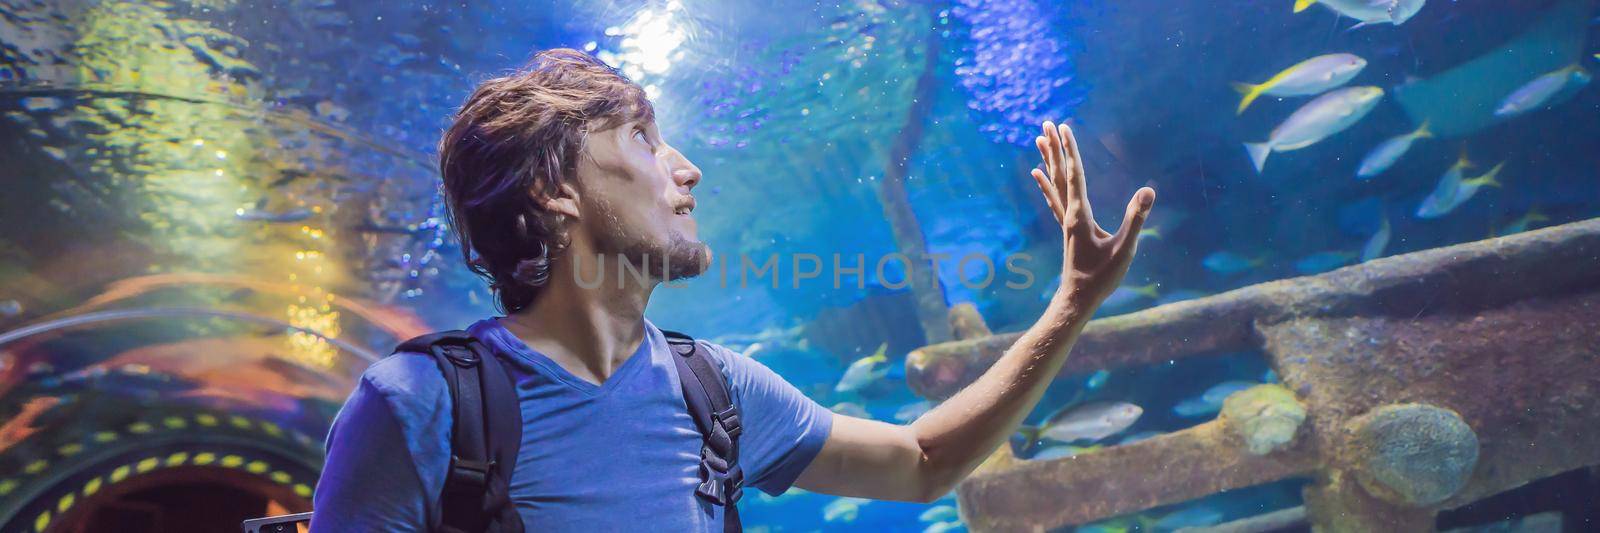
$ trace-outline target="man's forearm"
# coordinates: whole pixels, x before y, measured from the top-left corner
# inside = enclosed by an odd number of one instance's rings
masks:
[[[1039,400],[1062,366],[1072,346],[1093,312],[1094,306],[1072,301],[1066,291],[1054,298],[1039,320],[1022,335],[992,366],[970,385],[910,425],[924,454],[924,478],[930,489],[942,494],[962,480],[1008,439]]]

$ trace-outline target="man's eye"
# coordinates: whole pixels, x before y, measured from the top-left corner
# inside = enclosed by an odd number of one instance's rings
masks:
[[[636,129],[634,132],[634,137],[642,141],[647,141],[646,136],[645,138],[645,133],[641,130]]]

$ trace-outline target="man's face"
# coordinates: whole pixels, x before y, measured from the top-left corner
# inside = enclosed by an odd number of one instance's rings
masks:
[[[691,216],[696,202],[690,192],[701,180],[700,170],[661,138],[655,124],[648,121],[629,121],[608,130],[590,132],[586,138],[585,153],[578,165],[580,224],[593,239],[598,252],[614,261],[620,256],[659,280],[671,280],[695,276],[705,271],[710,262],[710,249],[698,239],[696,222]]]

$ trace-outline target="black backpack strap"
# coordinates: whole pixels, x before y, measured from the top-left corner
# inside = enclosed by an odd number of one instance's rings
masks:
[[[510,376],[496,356],[481,342],[463,330],[450,330],[416,337],[401,344],[395,351],[424,353],[433,357],[448,387],[452,406],[451,457],[440,500],[442,513],[441,530],[447,533],[488,532],[522,532],[521,518],[509,500],[509,484],[521,443],[521,413]]]
[[[743,431],[737,408],[732,402],[727,382],[722,373],[691,337],[676,332],[662,331],[673,352],[689,413],[703,436],[700,469],[701,482],[697,487],[695,494],[725,508],[724,531],[732,533],[742,531],[736,503],[742,495],[743,474],[738,462],[738,437]]]

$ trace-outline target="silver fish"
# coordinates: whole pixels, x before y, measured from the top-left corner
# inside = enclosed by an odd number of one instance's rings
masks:
[[[1300,62],[1278,73],[1261,84],[1236,83],[1232,86],[1243,96],[1236,112],[1241,113],[1256,99],[1261,95],[1284,96],[1301,96],[1318,94],[1343,85],[1355,77],[1368,63],[1362,58],[1350,53],[1335,53],[1313,57]]]
[[[901,422],[908,422],[917,419],[931,409],[934,404],[930,401],[924,400],[905,405],[898,409],[894,415],[894,419]]]
[[[1503,100],[1494,113],[1495,117],[1506,118],[1542,108],[1553,97],[1569,86],[1584,86],[1591,80],[1591,75],[1578,65],[1573,65],[1544,74],[1515,90]]]
[[[830,410],[836,413],[857,418],[868,419],[872,418],[868,411],[861,405],[853,402],[841,402],[830,407]]]
[[[1498,236],[1509,235],[1526,231],[1532,227],[1532,224],[1539,222],[1550,221],[1549,217],[1539,212],[1536,207],[1512,222],[1505,227],[1494,233],[1490,236]]]
[[[1192,398],[1179,403],[1173,410],[1175,414],[1184,417],[1191,417],[1207,415],[1217,413],[1228,396],[1236,392],[1258,385],[1258,383],[1246,381],[1227,381],[1213,386],[1196,398]]]
[[[1426,219],[1437,218],[1448,214],[1474,196],[1482,186],[1501,186],[1496,179],[1505,163],[1498,164],[1484,175],[1469,179],[1462,178],[1462,169],[1467,168],[1459,163],[1449,170],[1429,196],[1425,198],[1416,213],[1416,217]]]
[[[1382,173],[1388,169],[1408,152],[1414,142],[1419,139],[1434,137],[1428,128],[1428,124],[1425,120],[1415,131],[1395,136],[1381,143],[1364,157],[1357,172],[1358,179],[1367,179]]]
[[[1434,189],[1424,200],[1415,214],[1420,218],[1432,218],[1440,215],[1440,206],[1450,204],[1459,188],[1465,170],[1474,166],[1463,151],[1456,162],[1442,174]]]
[[[1381,227],[1364,245],[1360,260],[1364,262],[1381,257],[1391,238],[1392,232],[1391,225],[1389,220],[1386,215],[1381,221]]]
[[[1385,93],[1382,88],[1370,86],[1360,86],[1334,90],[1320,96],[1301,107],[1271,132],[1267,141],[1259,143],[1246,143],[1245,146],[1257,171],[1262,171],[1268,155],[1274,151],[1290,151],[1307,147],[1347,128],[1356,123],[1373,109]]]
[[[1294,12],[1298,13],[1313,4],[1320,4],[1340,15],[1358,20],[1358,24],[1349,29],[1355,29],[1369,25],[1387,23],[1399,25],[1409,20],[1425,6],[1425,0],[1296,0]]]
[[[1024,427],[1022,431],[1030,442],[1042,439],[1067,443],[1082,441],[1098,441],[1127,429],[1143,415],[1143,409],[1136,405],[1125,402],[1100,401],[1066,407],[1049,417],[1040,427]]]
[[[847,522],[853,521],[857,518],[860,507],[872,501],[870,499],[853,497],[840,497],[829,503],[824,509],[824,520],[828,522],[840,521]]]
[[[846,392],[859,389],[888,374],[885,342],[873,354],[853,362],[846,370],[844,374],[834,388],[835,392]]]
[[[959,519],[957,510],[954,506],[946,505],[939,505],[928,509],[921,513],[917,519],[921,522],[940,522]]]

